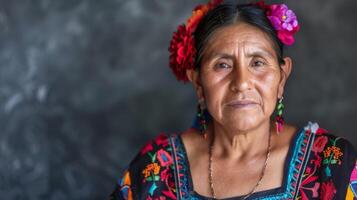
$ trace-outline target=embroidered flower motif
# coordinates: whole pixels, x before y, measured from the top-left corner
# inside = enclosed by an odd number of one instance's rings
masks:
[[[312,152],[313,151],[317,153],[319,153],[323,151],[326,144],[327,144],[328,140],[329,139],[325,136],[320,136],[322,137],[318,137],[314,143],[312,148]]]
[[[317,136],[318,135],[324,134],[329,132],[327,130],[322,128],[318,128],[316,132]]]
[[[148,152],[153,150],[152,142],[149,142],[140,150],[140,154],[143,155],[147,153]]]
[[[167,137],[164,133],[162,133],[155,139],[155,143],[159,146],[166,147],[168,144],[169,143]]]
[[[147,179],[147,178],[152,176],[153,175],[158,175],[160,171],[160,166],[156,163],[152,163],[148,165],[147,165],[145,169],[141,172],[143,173],[145,178]]]
[[[293,36],[298,30],[299,32],[300,27],[298,23],[297,18],[294,12],[288,8],[285,4],[277,4],[267,5],[266,6],[264,2],[259,2],[256,4],[262,8],[262,9],[266,10],[266,14],[272,25],[277,32],[277,35],[283,44],[288,45],[292,45],[295,41]]]
[[[302,199],[303,200],[308,200],[308,195],[305,193],[308,191],[312,192],[312,196],[315,197],[319,196],[318,195],[318,190],[320,186],[321,185],[317,182],[316,182],[318,178],[315,174],[317,169],[317,166],[314,166],[314,170],[309,167],[307,167],[305,172],[303,176],[303,179],[301,183],[300,191]],[[314,184],[312,187],[311,184],[314,183]]]
[[[169,153],[162,149],[160,149],[157,153],[157,158],[159,161],[161,166],[164,167],[171,165],[173,162],[171,155]]]
[[[129,171],[126,171],[124,174],[123,178],[119,181],[119,188],[124,198],[124,199],[129,200],[133,200],[133,197],[131,187],[131,181]]]
[[[323,182],[321,187],[320,194],[320,198],[324,200],[332,200],[336,192],[336,189],[332,181],[332,180],[327,181],[329,182]]]
[[[146,165],[144,170],[142,170],[143,177],[142,184],[144,184],[148,187],[148,191],[146,199],[159,200],[172,199],[176,199],[175,191],[175,182],[173,176],[173,172],[170,170],[174,167],[173,164],[173,159],[169,152],[173,149],[169,145],[169,140],[166,134],[162,133],[146,146],[145,150],[145,156],[150,158],[151,163]]]
[[[326,164],[330,163],[332,164],[336,164],[337,162],[340,166],[341,162],[340,158],[343,154],[340,148],[335,146],[331,146],[333,147],[329,147],[323,151],[325,159],[323,163]]]

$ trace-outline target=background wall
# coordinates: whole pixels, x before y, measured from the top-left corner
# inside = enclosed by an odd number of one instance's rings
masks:
[[[100,0],[0,0],[0,198],[8,200],[27,199],[33,200],[38,199],[58,200],[67,199],[106,199],[124,168],[147,140],[162,132],[180,132],[191,125],[196,110],[196,100],[192,87],[176,82],[168,67],[168,46],[171,35],[177,25],[184,22],[195,5],[205,1],[174,0]],[[296,38],[297,43],[286,52],[294,58],[294,69],[287,86],[285,98],[287,120],[300,126],[305,125],[308,120],[316,121],[331,132],[346,137],[357,146],[356,126],[357,121],[356,64],[357,40],[357,0],[327,0],[321,1],[301,0],[286,2],[298,15],[302,28]]]

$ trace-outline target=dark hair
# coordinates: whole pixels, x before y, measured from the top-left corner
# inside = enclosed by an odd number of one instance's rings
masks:
[[[209,39],[212,34],[218,29],[235,23],[240,22],[246,23],[254,26],[265,32],[272,40],[279,64],[284,64],[283,55],[283,43],[278,39],[276,31],[271,24],[269,20],[266,16],[264,10],[257,6],[252,4],[240,4],[236,5],[232,4],[222,4],[207,13],[207,15],[201,20],[196,29],[194,33],[195,43],[197,52],[196,57],[195,63],[196,69],[200,68],[204,46]]]

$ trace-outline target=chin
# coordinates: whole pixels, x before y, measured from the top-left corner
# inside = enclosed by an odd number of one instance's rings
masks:
[[[243,118],[234,118],[230,120],[225,123],[225,126],[229,127],[230,130],[235,131],[248,131],[256,128],[261,122],[261,121],[254,117],[245,117]]]

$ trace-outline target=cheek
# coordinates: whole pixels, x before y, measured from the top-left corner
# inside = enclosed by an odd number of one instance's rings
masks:
[[[220,113],[221,106],[220,106],[228,89],[225,84],[224,81],[222,81],[220,77],[215,75],[212,73],[208,74],[207,72],[206,76],[203,76],[202,79],[203,90],[207,105],[210,111],[216,113]]]
[[[280,78],[280,74],[277,72],[268,72],[257,76],[256,83],[258,92],[259,92],[262,99],[261,98],[264,108],[264,110],[274,110],[274,107],[277,100],[278,87]]]

